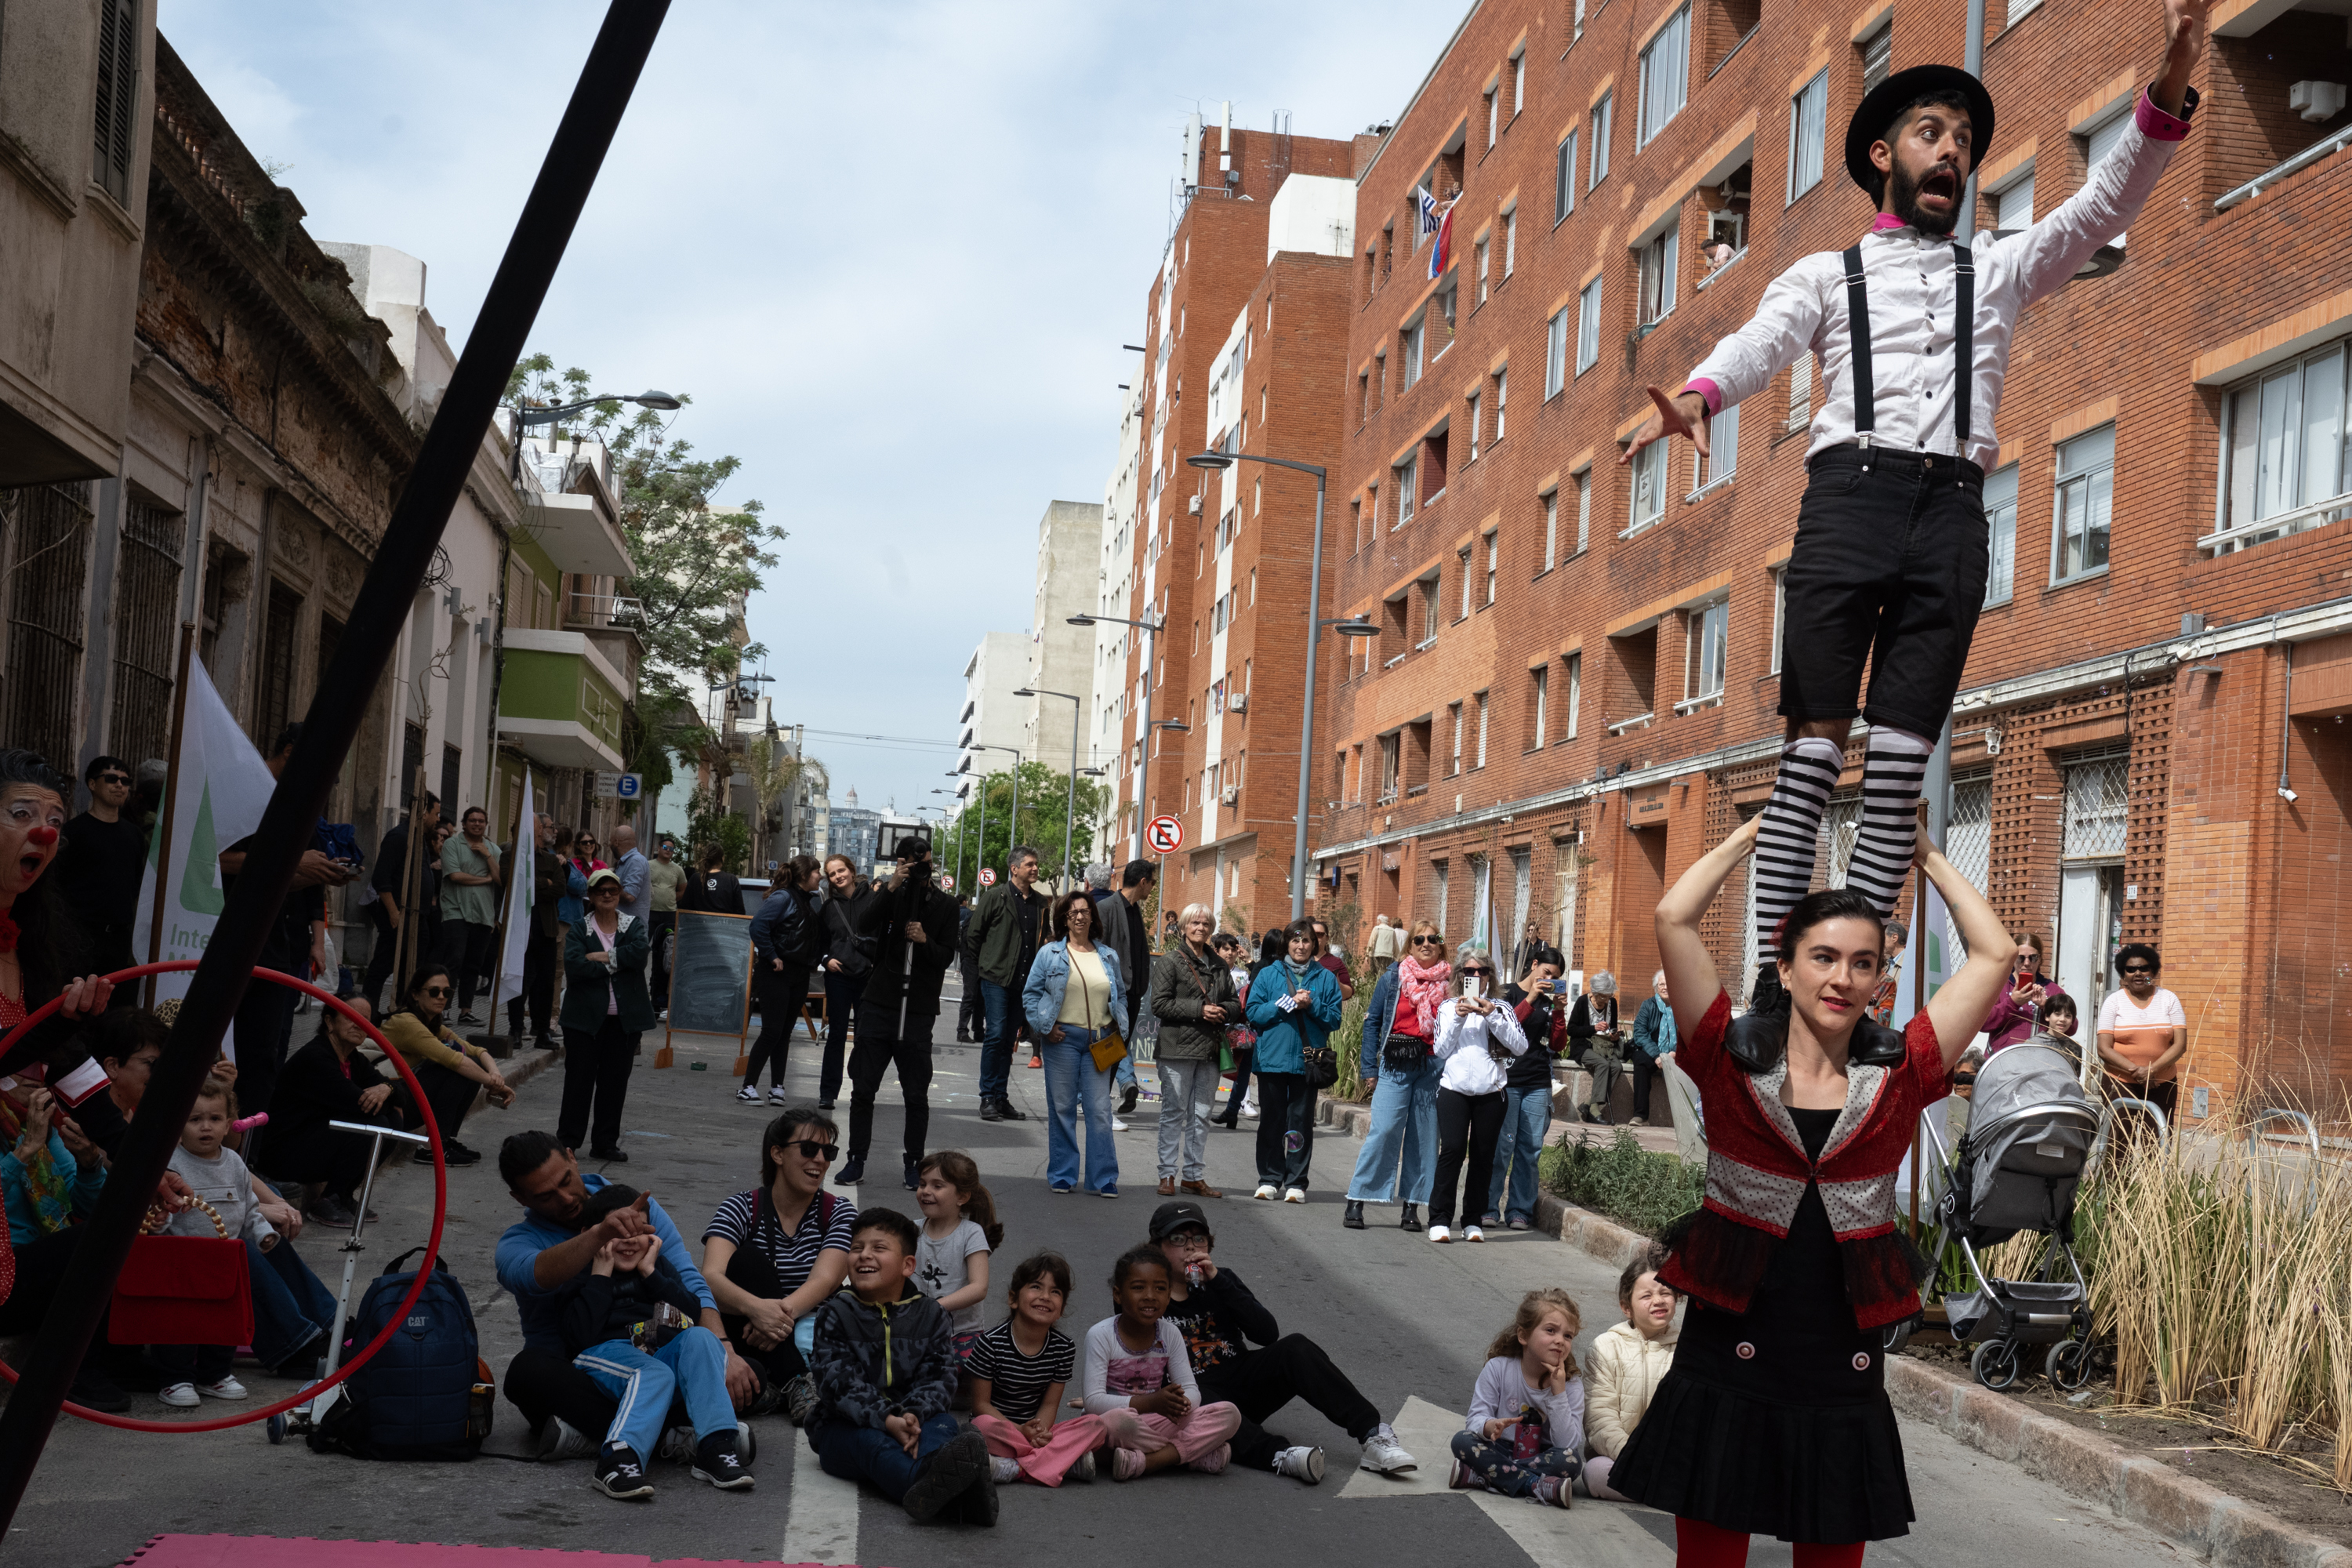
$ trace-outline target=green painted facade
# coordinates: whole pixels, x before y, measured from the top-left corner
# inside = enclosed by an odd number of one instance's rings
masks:
[[[621,747],[623,698],[584,656],[509,647],[505,650],[499,706],[501,717],[576,723],[616,752]]]

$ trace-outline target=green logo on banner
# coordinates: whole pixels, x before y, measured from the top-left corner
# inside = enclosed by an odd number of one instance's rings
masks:
[[[179,902],[190,913],[217,916],[225,907],[226,898],[217,884],[218,853],[208,782],[202,795],[183,871]]]

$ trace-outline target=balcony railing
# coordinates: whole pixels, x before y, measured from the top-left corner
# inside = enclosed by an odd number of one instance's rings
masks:
[[[1613,737],[1621,736],[1633,729],[1648,726],[1654,721],[1654,710],[1612,723],[1607,726],[1610,734]]]
[[[642,599],[622,595],[603,595],[572,593],[566,595],[565,621],[572,625],[594,626],[635,625],[644,619],[644,608]]]
[[[2291,534],[2315,530],[2352,515],[2352,492],[2348,492],[2252,522],[2220,530],[2197,541],[2198,547],[2218,556]]]
[[[2216,199],[2213,210],[2218,214],[2252,199],[2304,169],[2352,144],[2352,124],[2348,124],[2324,139]]]

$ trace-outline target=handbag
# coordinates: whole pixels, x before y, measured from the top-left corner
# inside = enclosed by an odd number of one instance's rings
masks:
[[[167,1220],[161,1208],[150,1208],[119,1275],[109,1319],[109,1342],[119,1344],[193,1344],[237,1346],[250,1343],[255,1330],[251,1288],[245,1242],[230,1237],[218,1212],[199,1197],[194,1205],[211,1218],[216,1237],[163,1236],[155,1234]]]
[[[1318,1090],[1334,1087],[1339,1078],[1339,1061],[1337,1048],[1326,1046],[1306,1046],[1302,1049],[1303,1068],[1307,1088]]]
[[[1088,1048],[1095,1069],[1099,1072],[1109,1072],[1128,1055],[1128,1048],[1120,1032],[1115,1026],[1100,1032],[1090,1043]],[[1090,990],[1082,972],[1074,958],[1070,963],[1070,973],[1076,977],[1081,987],[1085,1009],[1088,1016],[1092,1016]]]

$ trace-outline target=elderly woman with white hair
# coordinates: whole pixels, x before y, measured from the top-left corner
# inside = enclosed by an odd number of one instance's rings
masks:
[[[1593,1082],[1591,1101],[1581,1110],[1581,1120],[1587,1124],[1607,1124],[1609,1102],[1622,1064],[1619,1046],[1622,1037],[1617,1002],[1617,982],[1611,971],[1600,970],[1590,978],[1587,994],[1578,998],[1568,1023],[1569,1055],[1591,1072]]]
[[[1213,946],[1215,916],[1205,903],[1186,905],[1179,916],[1180,943],[1152,964],[1149,997],[1151,1015],[1160,1022],[1156,1057],[1162,1089],[1159,1121],[1159,1194],[1169,1198],[1180,1192],[1212,1199],[1223,1195],[1205,1184],[1206,1134],[1220,1075],[1220,1053],[1228,1029],[1241,1018],[1241,1005],[1231,970]]]
[[[1678,1042],[1674,1015],[1670,1003],[1666,973],[1662,968],[1654,975],[1652,994],[1643,1001],[1633,1026],[1631,1043],[1631,1066],[1633,1098],[1633,1126],[1646,1126],[1654,1077],[1657,1074],[1661,1061],[1673,1056]]]

